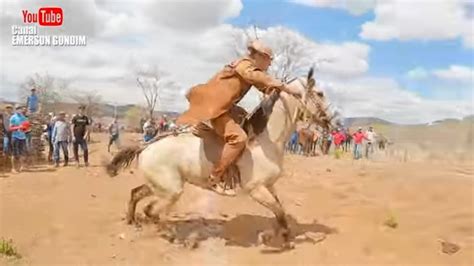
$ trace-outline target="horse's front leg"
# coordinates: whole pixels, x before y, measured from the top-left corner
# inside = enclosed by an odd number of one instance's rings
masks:
[[[276,235],[282,235],[284,242],[284,248],[292,248],[295,246],[291,241],[291,235],[286,216],[286,214],[276,195],[274,195],[274,190],[268,188],[261,184],[250,192],[250,196],[256,201],[273,212],[276,218],[278,225],[276,232]]]
[[[144,198],[152,195],[153,193],[149,186],[145,184],[142,185],[137,187],[131,190],[131,196],[129,201],[127,215],[126,219],[128,224],[132,224],[135,223],[135,212],[137,203]]]

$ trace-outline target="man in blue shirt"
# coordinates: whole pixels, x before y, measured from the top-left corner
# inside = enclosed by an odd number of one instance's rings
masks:
[[[12,165],[13,163],[12,172],[15,173],[19,172],[22,170],[24,162],[23,163],[26,153],[26,135],[24,131],[26,130],[25,126],[26,118],[22,113],[24,106],[17,104],[15,113],[11,116],[10,121],[10,130],[12,134],[12,146],[13,156]]]
[[[38,111],[39,107],[39,99],[36,93],[36,89],[34,88],[31,89],[31,94],[27,99],[27,109],[29,113],[35,113]]]

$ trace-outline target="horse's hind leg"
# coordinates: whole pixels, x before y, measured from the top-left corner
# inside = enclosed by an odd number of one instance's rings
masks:
[[[128,204],[127,221],[128,224],[132,224],[135,223],[135,212],[137,203],[144,198],[152,195],[153,193],[149,186],[145,184],[142,185],[137,187],[131,190],[131,196]]]
[[[280,233],[285,243],[285,247],[291,247],[290,237],[291,239],[290,231],[286,217],[285,211],[280,203],[278,198],[274,195],[275,191],[271,188],[270,189],[262,185],[257,187],[250,192],[250,196],[256,201],[273,212],[276,218],[278,225],[277,234]]]
[[[147,205],[144,209],[144,212],[147,217],[150,218],[156,222],[160,221],[160,214],[166,214],[171,208],[178,200],[180,197],[182,193],[180,191],[179,193],[175,193],[170,195],[166,197],[161,197],[158,199],[154,200]]]

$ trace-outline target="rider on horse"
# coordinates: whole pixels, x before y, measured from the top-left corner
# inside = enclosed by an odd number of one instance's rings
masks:
[[[178,124],[196,125],[202,122],[209,120],[216,133],[224,139],[225,143],[220,157],[214,165],[211,171],[209,178],[211,188],[217,192],[221,193],[224,189],[223,178],[228,168],[240,155],[246,147],[247,135],[237,122],[230,116],[230,110],[242,99],[253,85],[262,92],[267,94],[276,89],[298,97],[300,96],[299,92],[294,91],[279,80],[275,79],[266,73],[273,59],[273,54],[272,50],[260,41],[256,40],[249,43],[247,47],[250,54],[227,65],[205,84],[201,84],[194,87],[190,90],[186,96],[189,102],[189,109],[180,116],[177,121]]]

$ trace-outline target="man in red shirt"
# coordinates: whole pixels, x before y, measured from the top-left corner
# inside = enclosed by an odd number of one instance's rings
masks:
[[[353,135],[354,145],[353,155],[354,153],[354,159],[356,159],[356,160],[361,158],[361,155],[362,143],[364,139],[368,140],[367,139],[366,135],[362,132],[362,128],[360,127],[359,126],[357,133],[356,131]]]

